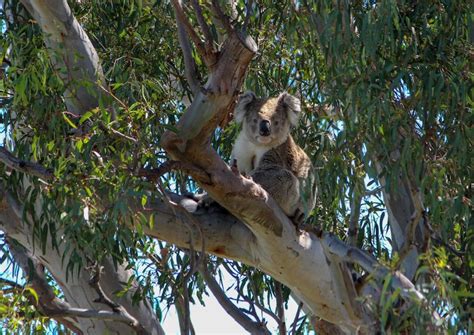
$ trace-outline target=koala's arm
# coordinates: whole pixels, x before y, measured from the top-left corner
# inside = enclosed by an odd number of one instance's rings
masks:
[[[254,168],[253,164],[254,164],[255,153],[249,145],[249,141],[241,134],[239,134],[233,148],[231,155],[231,162],[232,166],[236,161],[237,168],[240,173],[248,175]]]
[[[267,165],[258,168],[251,173],[252,179],[263,187],[281,207],[287,216],[293,217],[298,209],[300,196],[299,191],[300,190],[299,181],[292,172],[278,165]]]

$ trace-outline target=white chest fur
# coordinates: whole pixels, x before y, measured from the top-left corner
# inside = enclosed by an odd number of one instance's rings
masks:
[[[236,159],[238,171],[244,174],[248,174],[259,165],[261,159],[266,152],[271,149],[271,147],[253,144],[248,138],[244,132],[241,132],[238,136],[234,145],[232,152],[232,162]]]

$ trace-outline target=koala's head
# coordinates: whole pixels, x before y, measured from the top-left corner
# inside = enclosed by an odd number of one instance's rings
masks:
[[[300,111],[301,111],[300,102],[297,98],[287,93],[281,93],[278,97],[264,98],[257,98],[253,92],[246,92],[241,96],[234,112],[234,117],[237,123],[242,123],[242,131],[245,132],[250,141],[258,145],[275,147],[286,141],[290,131],[290,127],[297,124]]]

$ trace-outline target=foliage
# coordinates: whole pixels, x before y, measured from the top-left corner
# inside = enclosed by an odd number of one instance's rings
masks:
[[[472,55],[472,17],[468,1],[324,1],[283,2],[261,1],[253,4],[248,33],[259,42],[259,54],[252,63],[244,86],[260,95],[275,94],[283,90],[299,94],[304,102],[304,115],[295,137],[312,158],[318,172],[319,200],[310,222],[345,239],[354,198],[361,197],[357,245],[388,264],[394,257],[385,204],[381,190],[396,191],[398,176],[406,174],[422,194],[426,218],[433,232],[433,238],[423,257],[417,274],[418,282],[424,286],[429,301],[447,321],[441,326],[453,333],[472,329],[472,280],[474,265],[472,210],[472,137],[473,74],[469,59]],[[191,95],[184,77],[184,65],[179,51],[172,6],[163,1],[95,0],[71,2],[74,13],[96,46],[111,93],[115,119],[108,101],[81,117],[66,112],[61,96],[65,89],[56,69],[52,67],[40,30],[16,1],[5,1],[16,21],[7,24],[2,35],[0,57],[8,57],[8,71],[2,72],[0,107],[3,111],[4,143],[20,158],[39,162],[53,171],[58,182],[46,187],[36,180],[26,194],[17,193],[24,177],[16,171],[8,175],[0,165],[1,180],[20,198],[26,199],[25,212],[35,214],[35,198],[41,193],[47,199],[42,203],[44,216],[33,221],[38,241],[46,247],[47,236],[57,239],[55,233],[60,225],[79,250],[88,250],[91,260],[111,256],[118,262],[126,260],[135,268],[145,296],[154,297],[156,309],[173,304],[183,284],[182,277],[189,269],[189,255],[169,245],[148,239],[139,225],[133,229],[125,224],[134,214],[123,200],[126,194],[145,200],[148,194],[157,190],[134,173],[139,167],[156,168],[167,158],[160,148],[160,137],[165,129],[172,129],[184,108],[183,102]],[[263,306],[273,306],[275,282],[269,277],[237,263],[214,259],[218,273],[229,271],[235,280],[234,289],[243,300],[258,299]],[[390,311],[399,299],[384,296],[380,314],[381,325],[396,331],[403,330],[410,323],[424,324],[427,316],[411,309],[400,320]],[[213,144],[226,161],[237,131],[233,123],[217,131]],[[188,177],[178,173],[169,173],[162,178],[161,184],[178,192],[195,191],[197,187]],[[184,284],[193,302],[201,301],[206,286],[197,274]],[[71,275],[84,263],[73,251],[66,261]],[[164,255],[159,263],[142,260],[143,256],[159,252]],[[242,22],[245,14],[243,1],[239,1],[238,21]],[[1,22],[10,21],[3,10]],[[7,320],[13,315],[1,315]]]

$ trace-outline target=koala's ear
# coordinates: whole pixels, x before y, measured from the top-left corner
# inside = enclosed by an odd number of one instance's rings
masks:
[[[256,99],[256,95],[252,92],[248,91],[243,94],[240,97],[234,112],[234,118],[237,123],[242,123],[244,119],[245,114],[248,109],[248,105]]]
[[[288,115],[291,125],[297,125],[299,117],[301,110],[301,104],[299,99],[294,96],[289,94],[286,92],[280,94],[278,103],[284,105],[287,109]]]

